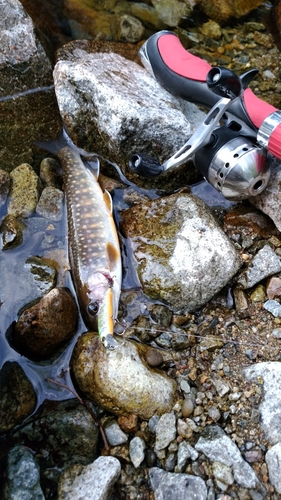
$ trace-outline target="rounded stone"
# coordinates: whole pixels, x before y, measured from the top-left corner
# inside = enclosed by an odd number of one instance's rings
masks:
[[[27,356],[43,359],[56,352],[58,348],[70,338],[75,332],[78,315],[77,306],[73,297],[67,289],[63,288],[54,288],[37,303],[22,313],[17,322],[15,328],[14,341],[19,347],[19,351],[23,350]]]
[[[120,345],[116,350],[105,350],[96,333],[88,332],[80,337],[74,349],[71,364],[75,380],[81,391],[98,404],[115,415],[119,415],[132,413],[147,420],[154,414],[162,414],[171,410],[174,404],[176,395],[176,383],[165,374],[156,368],[152,370],[144,361],[147,346],[128,341],[122,342],[116,339]]]

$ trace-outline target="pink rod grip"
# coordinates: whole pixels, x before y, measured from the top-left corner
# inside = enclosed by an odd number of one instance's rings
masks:
[[[272,132],[268,142],[268,151],[277,158],[281,160],[281,122]]]
[[[208,73],[212,67],[207,62],[200,58],[193,55],[184,49],[178,37],[172,34],[163,34],[157,41],[160,54],[165,64],[173,71],[179,75],[194,81],[199,81],[206,82],[206,78]]]
[[[260,99],[253,93],[251,89],[246,89],[244,93],[244,105],[247,113],[250,119],[257,128],[259,128],[264,120],[277,109],[271,105]]]

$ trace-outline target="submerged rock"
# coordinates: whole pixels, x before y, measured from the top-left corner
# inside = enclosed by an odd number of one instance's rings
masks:
[[[23,241],[23,236],[26,226],[21,220],[17,218],[12,215],[7,215],[3,220],[0,228],[0,232],[2,236],[3,245],[2,250],[8,250],[16,247],[20,245]]]
[[[17,446],[11,448],[8,454],[7,464],[6,479],[3,495],[3,500],[19,499],[30,500],[34,499],[39,500],[44,500],[45,498],[40,483],[40,470],[38,465],[34,458],[33,452],[24,446]]]
[[[52,186],[47,186],[42,192],[42,193],[36,208],[36,213],[41,216],[51,221],[60,221],[63,216],[63,204],[64,196],[62,191]]]
[[[145,419],[149,419],[154,414],[160,415],[171,410],[174,404],[176,395],[176,383],[163,372],[156,369],[151,369],[145,361],[145,354],[147,346],[127,341],[120,341],[120,347],[113,351],[105,349],[96,334],[89,332],[79,338],[74,350],[71,364],[75,380],[79,387],[88,397],[107,410],[117,415],[133,413]]]
[[[36,395],[32,385],[20,365],[16,362],[7,361],[3,366],[0,373],[0,433],[9,431],[15,426],[20,423],[34,411],[36,404]]]
[[[16,323],[14,339],[20,350],[23,349],[27,356],[34,356],[42,359],[52,354],[75,333],[78,314],[77,306],[75,300],[69,291],[64,288],[54,288],[39,301],[39,302],[23,312]]]
[[[242,264],[240,256],[216,222],[208,207],[196,197],[186,192],[181,192],[176,194],[147,202],[146,204],[138,205],[122,212],[121,228],[137,264],[138,276],[144,291],[151,298],[164,301],[172,308],[174,312],[183,313],[197,309],[204,304],[226,285]]]
[[[239,0],[197,0],[197,3],[201,11],[205,14],[211,19],[219,23],[224,23],[234,18],[239,18],[244,16],[248,14],[253,10],[258,8],[263,2],[263,0],[249,0],[246,2]]]
[[[8,202],[8,214],[14,216],[29,217],[35,210],[39,197],[40,183],[40,179],[29,164],[23,164],[11,170],[11,187]]]
[[[92,416],[76,399],[59,402],[58,404],[53,402],[54,409],[42,407],[36,414],[37,417],[20,429],[15,435],[16,438],[28,443],[31,448],[36,451],[41,464],[48,467],[66,467],[66,466],[79,463],[85,465],[90,463],[97,457],[97,451],[99,435],[99,431]]]
[[[10,187],[10,175],[5,171],[0,169],[0,207],[2,207],[5,203],[6,202]]]

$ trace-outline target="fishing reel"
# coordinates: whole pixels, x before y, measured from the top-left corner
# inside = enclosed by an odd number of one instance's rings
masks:
[[[262,136],[268,132],[269,119],[264,119],[274,108],[257,98],[247,86],[258,70],[252,70],[239,77],[232,71],[226,68],[209,66],[206,62],[186,51],[173,33],[164,31],[152,36],[140,49],[140,57],[143,64],[168,91],[187,100],[211,108],[203,122],[178,152],[162,164],[148,155],[140,153],[133,154],[129,163],[130,169],[139,175],[152,178],[175,168],[191,159],[204,178],[227,199],[236,201],[246,199],[261,193],[269,182],[270,172],[267,160],[268,138]],[[266,104],[257,118],[257,110],[253,110],[253,105],[258,103]],[[274,126],[280,125],[281,117]],[[260,126],[258,130],[254,120]],[[252,109],[252,117],[248,110]]]

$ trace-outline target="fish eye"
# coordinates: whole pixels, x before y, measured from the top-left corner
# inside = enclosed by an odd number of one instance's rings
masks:
[[[90,316],[94,316],[98,313],[99,307],[99,306],[98,302],[90,302],[88,305],[87,310]]]

